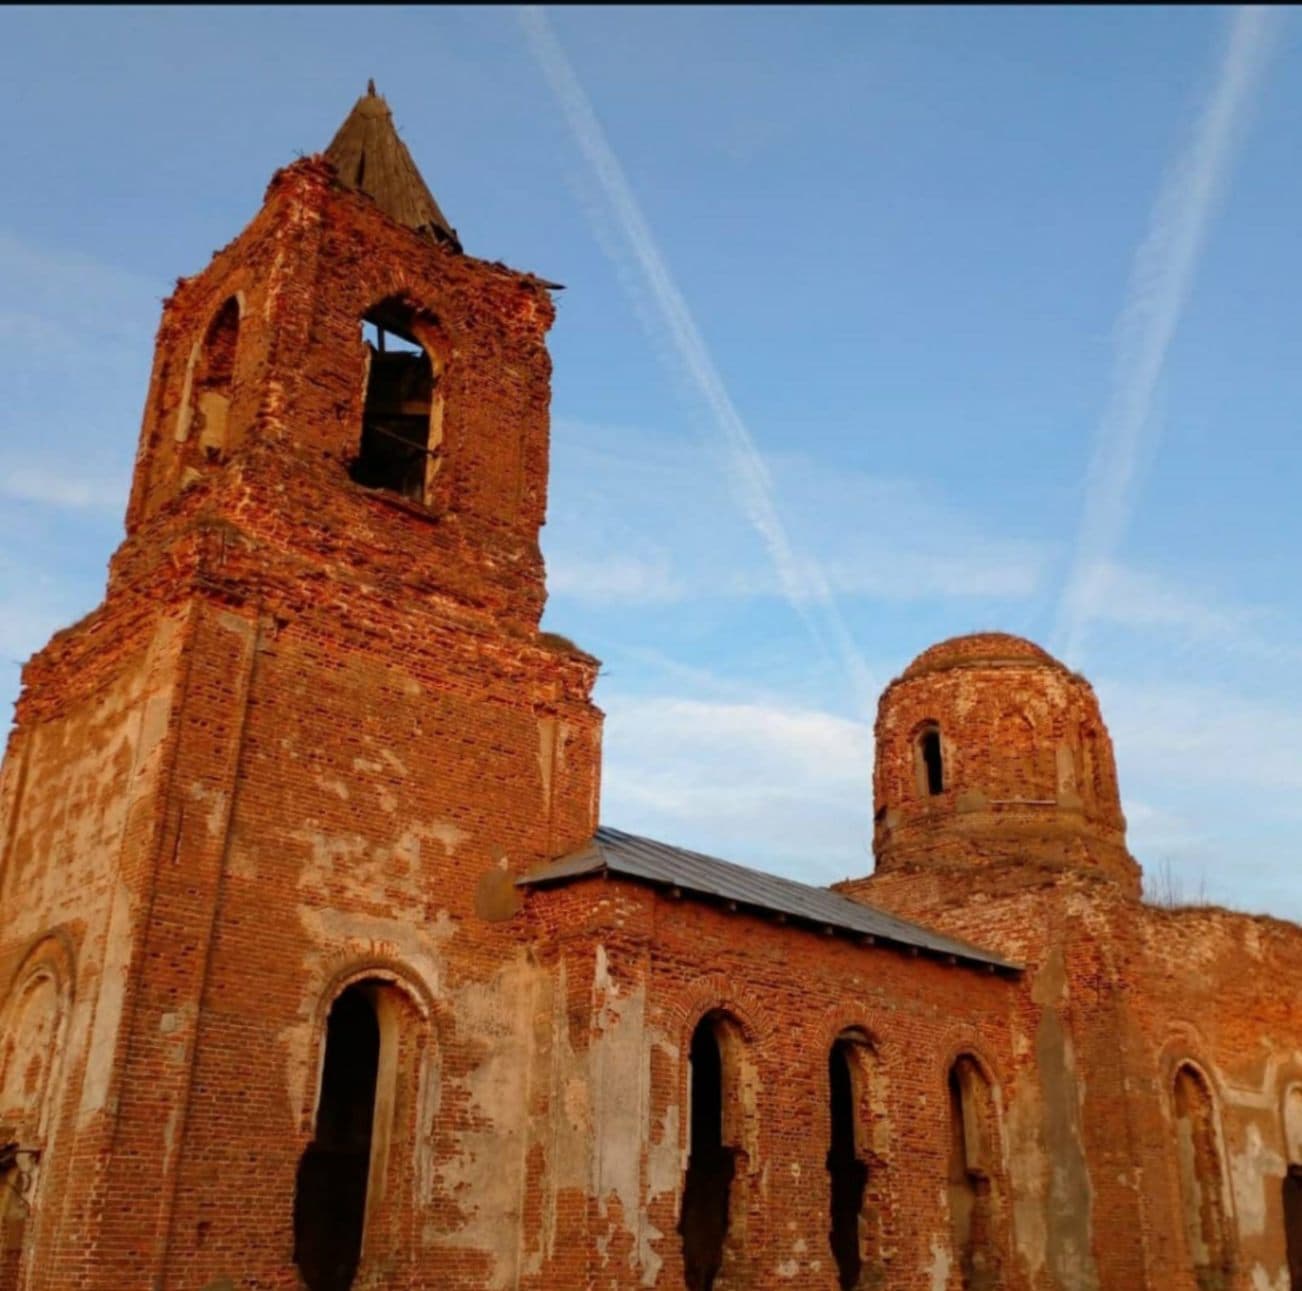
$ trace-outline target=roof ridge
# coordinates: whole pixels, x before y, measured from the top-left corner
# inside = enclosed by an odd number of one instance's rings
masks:
[[[340,183],[367,196],[389,217],[460,252],[462,248],[456,233],[442,212],[395,127],[387,100],[375,92],[374,81],[368,82],[367,93],[359,98],[323,154],[333,165]]]

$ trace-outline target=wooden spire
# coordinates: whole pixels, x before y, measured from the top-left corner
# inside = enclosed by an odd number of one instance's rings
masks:
[[[400,223],[450,245],[456,252],[462,249],[454,229],[445,218],[395,128],[387,101],[376,93],[373,80],[368,82],[367,93],[359,99],[324,153],[335,166],[340,182],[369,196],[386,215]]]

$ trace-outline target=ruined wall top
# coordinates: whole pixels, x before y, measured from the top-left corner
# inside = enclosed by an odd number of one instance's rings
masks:
[[[922,652],[884,692],[879,705],[876,732],[874,844],[879,874],[916,868],[951,868],[970,877],[974,868],[1068,868],[1093,870],[1138,891],[1138,868],[1126,850],[1124,821],[1111,742],[1091,685],[1034,643],[1005,633],[982,632],[946,640]]]

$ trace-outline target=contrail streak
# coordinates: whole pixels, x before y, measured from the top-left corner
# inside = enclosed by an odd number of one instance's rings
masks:
[[[1276,19],[1267,6],[1249,5],[1235,10],[1218,76],[1184,153],[1167,173],[1150,214],[1148,230],[1134,258],[1125,301],[1116,329],[1116,349],[1110,399],[1097,429],[1086,481],[1085,503],[1072,567],[1059,604],[1055,637],[1062,653],[1070,659],[1080,651],[1085,627],[1106,589],[1108,564],[1116,554],[1132,516],[1141,464],[1154,453],[1159,435],[1152,411],[1168,352],[1190,294],[1211,218],[1229,171],[1244,112],[1264,67]]]
[[[810,604],[820,607],[822,622],[846,670],[858,702],[869,710],[875,691],[866,666],[851,637],[825,575],[816,562],[797,553],[778,512],[769,471],[716,366],[692,314],[667,265],[590,102],[541,6],[521,6],[519,12],[532,52],[560,104],[579,147],[593,171],[648,288],[655,307],[680,362],[709,409],[726,447],[736,491],[746,516],[760,535],[785,597],[824,648],[826,643],[818,622],[809,613]]]

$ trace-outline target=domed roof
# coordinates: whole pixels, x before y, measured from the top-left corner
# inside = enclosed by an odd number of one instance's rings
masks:
[[[901,676],[905,679],[954,668],[1019,665],[1041,665],[1062,670],[1064,666],[1046,651],[1029,640],[1002,632],[980,632],[950,638],[930,647],[915,658]]]

